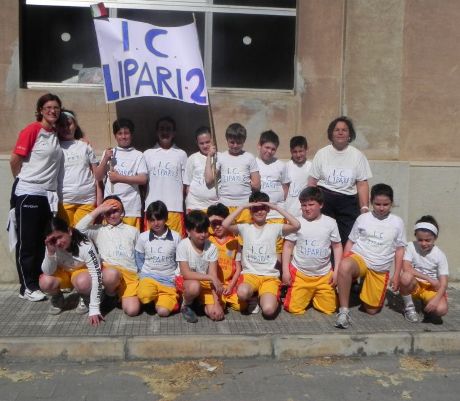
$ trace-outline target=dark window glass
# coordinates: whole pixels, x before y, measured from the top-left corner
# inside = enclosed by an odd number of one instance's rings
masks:
[[[80,67],[86,68],[93,67],[100,67],[100,61],[93,21],[89,8],[73,7],[55,7],[23,5],[22,12],[22,78],[23,82],[33,81],[38,82],[61,82],[79,74]]]
[[[213,49],[212,72],[212,86],[217,87],[252,88],[277,89],[292,89],[294,74],[295,28],[295,17],[268,16],[263,15],[225,14],[215,13],[213,23]]]
[[[225,5],[248,6],[271,7],[284,8],[296,8],[296,0],[214,0],[214,4],[219,5]]]
[[[117,15],[119,18],[123,18],[135,21],[143,22],[159,26],[172,27],[186,25],[193,22],[193,13],[189,12],[165,11],[143,10],[118,9]],[[202,57],[204,57],[204,34],[205,18],[203,13],[195,13],[195,17]]]

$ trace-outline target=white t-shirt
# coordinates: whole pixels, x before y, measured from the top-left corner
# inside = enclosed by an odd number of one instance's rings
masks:
[[[21,131],[12,153],[23,157],[22,167],[18,175],[19,180],[16,189],[15,194],[19,196],[28,194],[33,195],[47,196],[49,191],[57,191],[57,181],[62,155],[62,151],[57,136],[55,132],[46,130],[38,121],[29,125]]]
[[[145,210],[152,202],[160,200],[166,204],[168,211],[177,212],[183,212],[183,177],[187,160],[187,156],[185,152],[174,145],[168,149],[163,149],[158,144],[153,148],[145,151],[144,155],[147,165],[149,180],[145,205]]]
[[[97,164],[97,159],[90,145],[80,140],[73,140],[71,141],[61,141],[60,143],[63,153],[63,168],[60,169],[60,173],[58,179],[58,191],[61,202],[73,204],[96,204],[96,188],[95,179],[90,166]]]
[[[185,202],[186,208],[191,210],[195,209],[204,210],[218,201],[215,188],[208,189],[205,181],[204,174],[207,157],[200,152],[196,152],[189,157],[186,164],[184,179],[184,185],[189,185],[188,193]]]
[[[448,264],[446,256],[440,248],[435,245],[429,253],[424,255],[417,242],[415,241],[409,243],[405,251],[404,260],[409,261],[415,269],[421,273],[430,277],[431,278],[438,280],[440,275],[444,275],[448,276],[449,274]]]
[[[299,199],[298,198],[300,193],[303,189],[307,187],[308,179],[310,173],[311,165],[311,161],[307,161],[301,166],[299,166],[291,160],[287,163],[288,177],[289,175],[290,184],[288,194],[286,200],[286,210],[291,214],[297,217],[302,215]]]
[[[67,271],[71,271],[83,268],[87,268],[91,278],[91,287],[89,309],[89,316],[98,315],[100,314],[100,303],[102,291],[102,275],[100,259],[97,251],[93,243],[90,241],[88,242],[82,242],[79,246],[78,256],[74,256],[69,252],[57,248],[55,255],[51,256],[50,257],[46,251],[42,266],[42,271],[48,275],[53,275],[59,267]]]
[[[277,240],[282,234],[282,230],[283,224],[265,224],[262,228],[258,228],[253,224],[238,224],[237,226],[240,234],[243,240],[242,257],[242,261],[243,273],[247,273],[264,276],[270,276],[279,277],[279,271],[275,268],[277,261],[276,244]]]
[[[341,193],[347,195],[355,195],[357,192],[356,181],[361,181],[368,180],[372,175],[367,158],[357,149],[350,145],[341,151],[335,149],[332,145],[328,145],[317,152],[313,160],[310,172],[310,176],[318,180],[318,185],[335,192]]]
[[[142,153],[132,147],[124,149],[126,148],[115,147],[112,160],[114,171],[121,175],[128,176],[135,176],[141,174],[147,175],[147,167]],[[112,185],[107,175],[107,180],[105,184],[104,197],[111,195],[115,195],[119,196],[123,204],[125,211],[125,215],[128,217],[141,217],[141,201],[139,185],[134,185],[123,183],[117,183],[113,185],[113,192],[112,189]]]
[[[261,191],[269,195],[270,201],[284,209],[285,207],[285,199],[282,184],[288,184],[290,181],[288,176],[287,167],[285,163],[279,160],[276,160],[268,164],[259,158],[255,158],[257,163],[261,180]],[[281,214],[274,210],[270,210],[266,218],[284,218]]]
[[[384,272],[389,271],[394,259],[395,253],[397,247],[405,247],[407,244],[405,233],[404,224],[401,218],[390,213],[385,219],[381,220],[377,219],[371,212],[359,215],[353,226],[349,239],[354,242],[351,251],[362,256],[369,268],[378,272]]]
[[[176,259],[176,249],[182,238],[173,230],[168,229],[162,236],[158,237],[150,231],[146,231],[140,234],[135,248],[136,252],[143,254],[144,258],[144,263],[141,269],[140,274],[141,278],[148,277],[157,279],[157,275],[168,278],[174,278],[177,266]]]
[[[302,217],[298,218],[299,222],[301,223],[301,227],[299,231],[286,237],[286,239],[295,243],[293,254],[292,265],[301,272],[309,276],[322,276],[327,274],[331,268],[331,262],[330,260],[332,243],[340,243],[341,240],[336,221],[328,216],[321,215],[317,220],[309,221]]]
[[[134,250],[139,236],[139,231],[134,227],[121,223],[115,226],[97,224],[92,226],[92,217],[88,214],[77,223],[76,228],[88,236],[94,242],[97,247],[102,260],[106,264],[118,266],[132,272],[137,272]]]
[[[255,157],[250,153],[245,151],[240,155],[236,156],[230,155],[228,151],[217,154],[217,158],[216,169],[220,171],[219,192],[219,201],[228,206],[239,206],[248,202],[251,191],[251,181],[250,174],[259,171]]]
[[[206,239],[202,253],[198,253],[198,252],[193,246],[189,238],[184,238],[179,244],[177,248],[176,255],[176,261],[179,262],[183,261],[188,263],[190,270],[198,273],[207,274],[210,262],[216,262],[218,259],[218,252],[216,246]]]

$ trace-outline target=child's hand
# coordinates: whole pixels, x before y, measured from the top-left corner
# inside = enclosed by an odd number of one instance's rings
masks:
[[[208,156],[212,157],[217,153],[217,149],[215,145],[213,144],[212,144],[209,149],[208,154]]]
[[[45,245],[47,249],[48,254],[50,255],[54,255],[56,252],[56,248],[57,248],[56,244],[57,240],[56,236],[52,234],[51,234],[47,236],[45,240]]]
[[[394,293],[398,292],[399,290],[400,284],[399,286],[400,281],[399,276],[393,276],[393,277],[390,283],[391,288]]]
[[[123,176],[115,171],[108,171],[107,176],[108,174],[108,177],[113,184],[121,182],[121,180],[123,177]]]
[[[212,279],[212,283],[216,292],[218,295],[222,295],[223,291],[224,291],[224,287],[223,287],[221,282],[220,281],[217,277],[213,277]]]
[[[432,286],[435,291],[438,291],[440,287],[440,281],[438,280],[432,279],[429,281],[431,286]]]
[[[278,205],[274,204],[270,202],[260,202],[260,204],[267,206],[271,209],[274,210],[278,210]]]
[[[113,148],[108,148],[105,150],[104,157],[105,161],[107,161],[113,157],[114,151],[113,153]]]
[[[232,293],[234,286],[235,285],[231,283],[229,284],[228,285],[224,287],[224,289],[222,293],[224,295],[230,295]]]
[[[338,269],[336,268],[333,272],[332,276],[331,277],[329,283],[333,288],[337,287],[337,281],[338,273]]]
[[[437,308],[439,303],[439,299],[436,298],[438,297],[434,297],[427,303],[424,309],[425,312],[430,313],[435,312]]]
[[[286,271],[283,271],[282,276],[282,283],[287,286],[290,286],[291,284],[291,275],[289,271],[285,272]]]
[[[90,316],[88,317],[88,321],[91,326],[96,327],[105,320],[102,315],[98,314],[100,315],[96,315]]]
[[[119,204],[116,200],[110,199],[108,199],[98,206],[95,210],[100,214],[108,212],[119,208]]]

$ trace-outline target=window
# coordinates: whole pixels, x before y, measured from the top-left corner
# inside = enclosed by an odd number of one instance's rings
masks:
[[[110,16],[135,20],[162,26],[170,26],[188,24],[195,18],[207,77],[208,87],[244,89],[291,90],[294,88],[296,0],[185,0],[181,1],[149,0],[111,0]],[[53,84],[60,85],[101,85],[102,78],[95,31],[89,7],[94,1],[75,0],[71,1],[43,0],[26,0],[21,6],[21,71],[23,84],[28,87]]]

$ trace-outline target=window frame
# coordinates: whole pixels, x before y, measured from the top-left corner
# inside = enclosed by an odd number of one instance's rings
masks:
[[[294,46],[294,57],[293,64],[294,72],[293,76],[292,89],[279,89],[245,88],[213,86],[208,85],[212,80],[213,17],[214,13],[285,16],[295,17],[295,32],[297,32],[297,16],[298,0],[297,1],[297,8],[287,8],[256,6],[218,5],[213,4],[213,0],[111,0],[103,2],[109,12],[109,17],[116,18],[118,9],[129,9],[169,11],[183,11],[204,13],[205,18],[203,63],[208,89],[211,93],[222,92],[249,92],[286,93],[293,94],[296,88],[297,66],[297,45]],[[71,88],[86,89],[103,88],[103,84],[64,83],[54,82],[39,82],[24,82],[26,89],[40,89],[45,87],[60,88]],[[94,0],[25,0],[24,5],[54,6],[69,7],[88,7],[94,4]],[[297,33],[293,39],[297,42]]]

